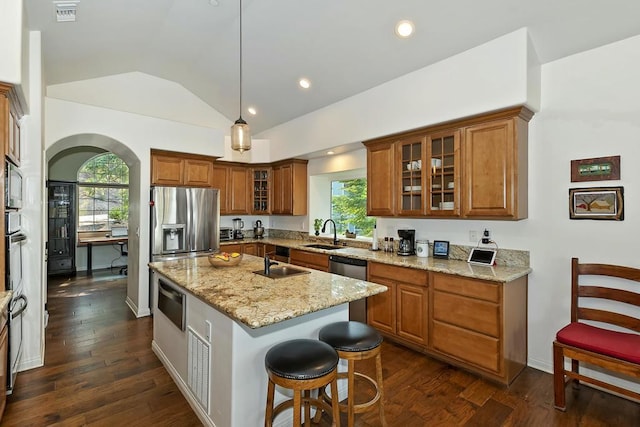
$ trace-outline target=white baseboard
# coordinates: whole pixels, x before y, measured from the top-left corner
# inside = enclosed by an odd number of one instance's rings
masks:
[[[151,312],[149,308],[142,310],[140,310],[130,297],[127,296],[127,297],[125,301],[126,304],[134,314],[137,318],[145,317],[151,315]]]

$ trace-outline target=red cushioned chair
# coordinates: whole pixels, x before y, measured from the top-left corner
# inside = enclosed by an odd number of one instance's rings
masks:
[[[589,308],[582,305],[585,299],[598,299],[611,301],[629,306],[635,306],[634,311],[640,313],[640,269],[606,264],[580,264],[577,258],[572,258],[572,266],[571,323],[559,331],[553,344],[555,408],[562,410],[566,409],[565,394],[566,379],[572,379],[575,386],[581,381],[592,384],[630,398],[640,400],[640,394],[630,390],[579,373],[580,362],[587,363],[611,371],[640,379],[640,314],[636,317],[602,309]],[[603,281],[603,276],[618,278],[638,282],[639,286],[637,291],[628,291],[609,287],[605,284],[589,285],[580,282],[580,276],[602,276],[591,280],[599,279]],[[614,325],[630,332],[622,332],[606,328],[605,324]],[[565,357],[571,359],[571,370],[565,369]],[[581,322],[582,320],[597,321],[597,326]]]

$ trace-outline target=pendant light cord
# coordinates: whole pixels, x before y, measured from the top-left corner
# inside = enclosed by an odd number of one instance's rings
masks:
[[[242,0],[239,1],[240,7],[239,19],[240,27],[240,50],[239,48],[240,56],[239,67],[240,85],[239,92],[240,96],[239,103],[239,117],[242,118],[242,93],[243,73],[242,60],[243,56],[242,47],[243,43],[242,42]]]

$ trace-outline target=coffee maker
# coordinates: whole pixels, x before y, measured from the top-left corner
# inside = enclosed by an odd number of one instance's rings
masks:
[[[398,247],[398,255],[407,256],[411,255],[415,255],[415,230],[409,229],[398,229],[398,235],[400,239]]]
[[[244,227],[244,223],[241,218],[235,218],[232,220],[233,224],[233,236],[234,240],[244,239],[244,234],[242,230]]]

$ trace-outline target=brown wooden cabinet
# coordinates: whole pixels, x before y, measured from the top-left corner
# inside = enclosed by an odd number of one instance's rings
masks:
[[[372,216],[391,216],[395,215],[395,185],[396,179],[394,175],[395,165],[395,149],[393,140],[382,140],[384,141],[365,143],[367,150],[367,215]]]
[[[530,119],[530,115],[525,114],[471,126],[466,128],[462,147],[464,171],[463,176],[463,216],[468,217],[480,217],[485,218],[500,217],[518,219],[526,218],[528,214],[527,191],[528,185],[527,158],[528,154],[527,131],[527,124]]]
[[[307,160],[292,159],[272,164],[273,178],[272,205],[272,213],[282,215],[307,215]]]
[[[413,345],[426,346],[428,334],[428,272],[424,270],[411,269],[378,263],[370,262],[368,266],[368,281],[385,285],[390,289],[386,292],[367,298],[367,322],[378,329],[403,342]]]
[[[21,136],[20,121],[24,113],[20,102],[12,86],[6,84],[0,83],[0,140],[4,148],[4,152],[7,158],[20,167],[21,155]]]
[[[0,318],[0,372],[0,420],[1,422],[6,405],[6,400],[7,382],[9,373],[8,366],[8,306],[2,311]]]
[[[325,254],[305,251],[295,249],[291,249],[290,252],[289,263],[300,266],[310,268],[321,271],[328,272],[329,270],[329,256]]]
[[[211,187],[213,182],[213,164],[214,158],[192,155],[184,153],[179,153],[156,150],[151,150],[151,185],[178,186]]]
[[[234,165],[230,167],[229,173],[228,194],[229,197],[227,209],[227,213],[232,214],[250,214],[250,195],[249,170],[243,165]]]
[[[250,191],[252,194],[251,213],[255,215],[267,214],[271,214],[271,206],[272,172],[270,167],[260,166],[251,168],[251,172],[252,179]]]
[[[228,194],[229,190],[229,178],[230,168],[226,165],[222,164],[219,162],[214,162],[212,172],[212,188],[217,188],[219,192],[220,215],[228,214],[228,203],[229,198]]]
[[[509,219],[527,218],[527,127],[533,113],[524,107],[518,107],[389,136],[366,142],[368,192],[367,215],[392,216]]]
[[[257,256],[258,254],[258,243],[245,243],[243,246],[243,253],[246,254]]]
[[[431,308],[429,350],[434,354],[450,362],[477,372],[508,385],[527,364],[527,278],[523,277],[507,283],[487,281],[438,273],[431,273]]]

